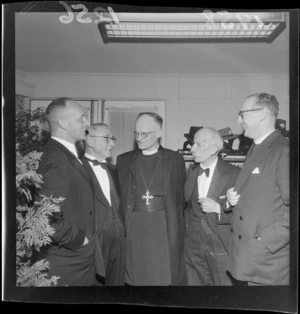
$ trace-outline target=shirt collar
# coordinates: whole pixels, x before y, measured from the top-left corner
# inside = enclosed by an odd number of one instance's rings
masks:
[[[258,139],[254,140],[254,143],[257,144],[257,145],[262,143],[265,139],[266,138],[272,133],[276,130],[274,129],[268,133],[267,134],[263,136]]]
[[[201,162],[200,165],[204,170],[208,168],[210,169],[210,176],[212,175],[216,166],[218,159],[217,157],[215,160],[210,166],[205,168],[202,164]]]
[[[69,142],[60,138],[53,136],[51,136],[51,138],[57,141],[67,148],[70,152],[76,156],[77,159],[78,157],[77,151],[75,145],[75,144]]]
[[[145,155],[152,155],[158,152],[159,146],[158,147],[154,149],[149,151],[143,150],[142,149],[142,154]]]

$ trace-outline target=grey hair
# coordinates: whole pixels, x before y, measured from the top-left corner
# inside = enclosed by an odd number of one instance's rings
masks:
[[[163,120],[161,116],[156,113],[152,112],[143,112],[138,115],[136,120],[138,120],[141,116],[146,115],[147,115],[153,118],[156,123],[162,128],[163,122]]]
[[[256,105],[267,108],[273,115],[276,119],[277,118],[279,111],[279,103],[276,97],[267,93],[255,93],[246,97],[246,99],[254,97],[256,101]]]
[[[223,148],[224,142],[222,137],[218,131],[215,128],[211,127],[205,127],[198,131],[207,130],[210,132],[211,138],[211,144],[216,146],[217,150],[217,155]]]
[[[104,127],[110,128],[109,127],[107,124],[103,123],[95,123],[91,125],[90,126],[88,129],[87,133],[89,134],[89,130],[97,131],[99,128]]]

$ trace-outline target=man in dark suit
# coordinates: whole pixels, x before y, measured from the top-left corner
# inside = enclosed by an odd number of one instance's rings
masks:
[[[102,123],[94,124],[89,128],[85,143],[85,154],[82,161],[93,181],[95,190],[96,227],[98,245],[98,260],[102,267],[97,272],[97,278],[100,285],[113,286],[120,286],[124,284],[124,270],[125,242],[123,222],[123,218],[120,212],[118,192],[117,171],[116,167],[106,162],[106,159],[111,157],[112,151],[115,145],[116,140],[111,131],[106,124]],[[106,272],[101,272],[102,268]]]
[[[155,113],[147,112],[139,115],[136,121],[135,137],[139,149],[118,155],[117,162],[120,184],[122,206],[125,217],[126,239],[126,261],[125,282],[130,285],[164,286],[171,285],[185,285],[186,281],[183,252],[184,238],[184,195],[185,167],[183,158],[179,153],[166,149],[159,145],[159,140],[162,134],[162,118]]]
[[[43,184],[38,193],[42,195],[57,197],[63,197],[64,201],[60,203],[61,211],[51,217],[51,225],[55,231],[52,237],[52,243],[46,247],[41,249],[41,257],[49,260],[49,276],[59,276],[58,286],[89,286],[95,284],[95,218],[93,184],[77,155],[75,145],[76,141],[85,139],[85,132],[89,125],[82,107],[73,100],[66,98],[58,98],[51,102],[47,108],[46,114],[50,127],[51,137],[43,149],[43,154],[38,169],[38,173],[42,174]]]
[[[289,284],[289,171],[289,141],[281,135],[279,130],[275,130],[275,124],[279,109],[279,104],[275,96],[264,93],[249,95],[244,101],[239,112],[238,122],[242,124],[246,136],[254,140],[254,143],[250,149],[244,165],[238,177],[234,187],[228,190],[227,197],[230,204],[234,206],[232,224],[233,231],[230,243],[230,256],[229,271],[238,284],[259,285],[285,285]]]
[[[228,261],[228,248],[230,232],[230,226],[231,212],[230,208],[226,208],[226,191],[233,186],[240,170],[238,167],[233,166],[222,160],[218,155],[223,147],[223,140],[218,131],[213,128],[205,127],[195,133],[193,144],[191,151],[194,157],[195,164],[190,166],[185,185],[185,199],[188,205],[186,218],[187,226],[185,237],[185,260],[188,284],[194,286],[231,285],[231,281],[226,273],[226,269]]]

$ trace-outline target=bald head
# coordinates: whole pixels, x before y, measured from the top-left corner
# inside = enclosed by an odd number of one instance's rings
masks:
[[[97,131],[100,131],[104,129],[108,129],[110,127],[107,124],[103,123],[95,123],[91,125],[90,126],[88,129],[88,134],[91,134],[92,135],[97,133]]]
[[[46,110],[46,116],[50,127],[51,135],[63,139],[72,143],[75,143],[76,141],[85,139],[85,132],[89,124],[85,116],[85,112],[81,105],[69,98],[63,97],[53,100],[49,105]]]
[[[67,108],[67,102],[72,101],[72,99],[64,97],[62,97],[54,100],[49,104],[46,110],[46,117],[49,123],[50,128],[51,132],[56,130],[58,127],[58,123],[59,119],[64,117],[66,106]]]
[[[208,166],[213,162],[223,147],[223,139],[217,130],[211,127],[204,127],[196,132],[194,136],[194,143],[191,150],[192,153],[196,162],[200,162],[205,164]]]
[[[205,137],[205,141],[210,143],[210,145],[214,146],[217,148],[218,152],[223,148],[223,139],[219,132],[214,128],[210,127],[205,127],[197,131],[196,135],[198,132],[204,139]]]

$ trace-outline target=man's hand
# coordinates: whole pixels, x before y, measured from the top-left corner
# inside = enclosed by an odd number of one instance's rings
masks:
[[[235,206],[237,204],[240,197],[240,194],[239,196],[235,190],[234,192],[234,187],[233,187],[229,189],[228,188],[226,195],[227,195],[227,199],[229,203],[231,206]]]
[[[211,213],[214,212],[218,214],[220,214],[220,204],[213,200],[209,198],[204,198],[198,197],[198,201],[201,205],[203,212],[207,213]]]

